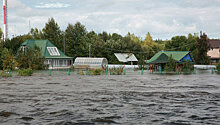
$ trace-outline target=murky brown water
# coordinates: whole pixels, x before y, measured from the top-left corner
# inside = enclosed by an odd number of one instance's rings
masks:
[[[0,124],[3,125],[29,124],[38,125],[42,124],[43,125],[80,125],[95,124],[99,125],[106,124],[137,124],[141,125],[146,124],[166,124],[164,125],[189,124],[197,125],[204,124],[219,124],[220,120],[220,75],[205,73],[206,74],[188,75],[157,75],[153,74],[116,76],[86,76],[74,75],[68,76],[64,74],[60,75],[53,75],[49,77],[48,75],[27,77],[0,78]]]

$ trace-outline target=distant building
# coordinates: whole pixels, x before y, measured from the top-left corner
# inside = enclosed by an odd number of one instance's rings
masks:
[[[35,45],[41,49],[41,56],[46,58],[46,62],[45,60],[44,64],[49,65],[49,68],[54,68],[52,69],[61,68],[70,68],[72,66],[73,62],[73,58],[67,56],[60,50],[48,40],[36,40],[28,39],[30,40],[26,40],[21,46],[20,49],[22,49],[25,54],[25,51],[27,47],[28,47],[33,49]]]
[[[77,69],[104,69],[108,67],[108,62],[106,58],[98,58],[82,57],[77,57],[74,62],[74,68]]]
[[[135,62],[135,65],[138,61],[134,54],[132,53],[114,53],[114,54],[120,63],[121,62],[126,63],[130,63],[132,66]]]
[[[155,65],[158,70],[159,66],[161,69],[164,69],[165,66],[168,61],[169,58],[172,54],[173,59],[177,62],[178,65],[182,65],[185,61],[189,60],[192,63],[190,64],[195,64],[194,58],[193,57],[190,51],[161,51],[157,53],[149,60],[147,60],[147,64],[151,65]]]
[[[215,64],[219,62],[220,58],[220,40],[211,39],[210,41],[209,39],[209,43],[210,47],[207,53],[207,56],[209,56],[211,63],[211,64]]]

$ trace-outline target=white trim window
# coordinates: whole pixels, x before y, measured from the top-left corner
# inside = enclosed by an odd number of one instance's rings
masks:
[[[59,56],[60,54],[57,48],[58,47],[47,47],[47,49],[50,55],[53,56]]]

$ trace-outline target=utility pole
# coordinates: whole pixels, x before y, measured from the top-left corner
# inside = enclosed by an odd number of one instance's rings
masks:
[[[91,43],[89,43],[89,57],[91,57]]]

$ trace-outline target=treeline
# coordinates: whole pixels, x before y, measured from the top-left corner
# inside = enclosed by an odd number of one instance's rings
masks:
[[[159,51],[163,50],[176,51],[191,51],[195,59],[198,64],[208,64],[208,59],[206,55],[208,45],[206,44],[208,39],[206,34],[201,34],[200,36],[197,34],[190,34],[186,37],[187,36],[176,36],[171,38],[171,40],[153,40],[149,32],[147,33],[146,38],[143,39],[130,33],[124,36],[116,33],[111,34],[106,32],[98,33],[91,31],[87,31],[84,25],[79,22],[72,24],[68,24],[67,28],[63,32],[59,26],[53,18],[50,18],[43,29],[34,28],[33,27],[29,33],[19,36],[17,36],[0,43],[0,55],[1,57],[3,48],[6,48],[12,55],[16,55],[20,46],[25,40],[30,39],[48,39],[62,51],[67,55],[74,58],[79,57],[89,57],[89,46],[91,46],[91,57],[104,57],[108,59],[109,63],[113,63],[115,64],[119,63],[113,53],[134,53],[138,60],[143,63],[144,60],[150,59],[153,55]],[[2,58],[0,61],[0,65],[2,68]],[[2,36],[2,32],[0,29],[0,36]]]

